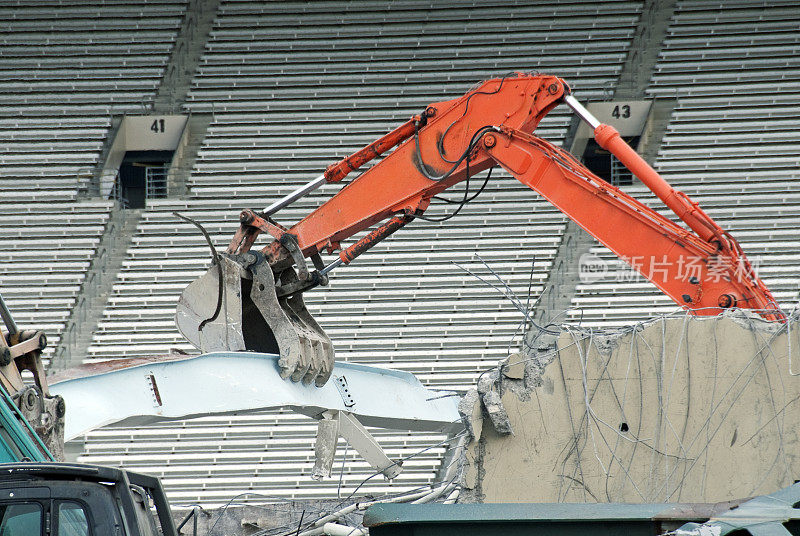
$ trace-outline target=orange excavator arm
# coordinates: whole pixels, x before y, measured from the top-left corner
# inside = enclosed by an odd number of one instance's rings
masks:
[[[489,156],[519,180],[539,193],[679,304],[700,315],[716,315],[723,309],[736,306],[756,310],[766,318],[776,320],[783,318],[770,292],[758,277],[736,241],[721,229],[688,198],[670,188],[668,193],[676,198],[681,209],[694,208],[680,219],[704,232],[704,237],[682,227],[593,174],[570,154],[544,140],[523,132],[501,128],[499,133],[485,134],[481,142]],[[609,136],[631,151],[611,151],[632,170],[642,165],[664,184],[663,180],[607,125],[600,125],[601,136]],[[598,135],[604,147],[611,145]],[[622,159],[630,156],[637,158],[627,162]],[[643,173],[633,173],[640,177],[648,177]]]
[[[417,217],[422,217],[435,195],[485,169],[499,165],[523,183],[534,189],[682,306],[700,315],[718,314],[723,308],[738,307],[756,310],[769,320],[784,319],[768,288],[758,278],[738,243],[684,194],[673,189],[610,126],[601,124],[571,95],[569,86],[558,77],[519,74],[485,82],[459,99],[429,105],[423,113],[353,155],[328,168],[323,175],[258,213],[249,209],[241,213],[241,225],[226,253],[257,280],[259,262],[269,266],[274,277],[274,291],[269,282],[252,285],[252,300],[263,316],[259,329],[267,329],[277,340],[275,345],[243,342],[244,348],[279,351],[281,355],[311,353],[314,358],[290,357],[280,367],[295,380],[326,382],[328,367],[319,364],[333,357],[330,342],[302,305],[302,292],[327,281],[327,274],[335,267],[346,264]],[[686,228],[668,219],[590,172],[569,153],[531,134],[543,117],[560,103],[565,103],[593,128],[598,143],[612,153],[646,185],[685,223]],[[395,147],[397,148],[288,230],[271,219],[278,210],[325,183],[338,182],[350,172]],[[250,250],[260,232],[267,232],[275,239],[262,250],[263,261]],[[281,342],[284,331],[301,332],[298,349],[288,349],[292,344]],[[340,251],[337,260],[325,267],[319,253]],[[377,225],[372,231],[348,246],[341,245],[346,239]],[[286,316],[276,320],[275,309],[278,305]],[[210,315],[195,308],[192,313],[198,318]],[[305,259],[311,259],[314,269],[309,269]]]

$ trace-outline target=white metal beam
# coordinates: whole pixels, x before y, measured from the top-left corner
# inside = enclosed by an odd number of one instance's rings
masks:
[[[362,425],[404,430],[435,431],[454,433],[464,429],[457,410],[458,397],[451,393],[428,390],[412,374],[356,364],[337,362],[330,381],[321,388],[280,379],[276,355],[250,352],[217,352],[193,357],[180,357],[146,362],[119,369],[97,371],[98,366],[88,367],[90,375],[69,378],[52,384],[49,391],[63,397],[66,403],[65,437],[70,439],[107,424],[118,423],[133,426],[165,420],[285,407],[317,419],[327,410],[350,412]]]

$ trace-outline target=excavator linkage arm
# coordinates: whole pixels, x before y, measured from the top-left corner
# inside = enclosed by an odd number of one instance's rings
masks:
[[[735,306],[758,310],[766,319],[779,320],[783,318],[767,287],[757,278],[737,242],[685,195],[673,189],[609,127],[601,124],[570,95],[569,85],[555,76],[517,74],[487,81],[458,99],[431,104],[421,114],[351,156],[329,167],[321,176],[259,212],[243,211],[240,228],[222,259],[183,293],[175,320],[184,335],[203,350],[252,350],[279,353],[282,376],[323,385],[332,371],[333,349],[329,339],[307,311],[301,297],[304,291],[325,283],[332,268],[348,263],[426,211],[432,197],[475,174],[498,164],[542,195],[680,304],[702,315],[716,314],[722,309]],[[688,226],[687,230],[589,172],[574,156],[531,134],[545,115],[563,101],[594,129],[596,139],[630,169]],[[395,147],[390,153],[289,229],[270,219],[278,210],[323,184],[340,181],[345,175]],[[268,233],[275,239],[258,253],[250,250],[260,232]],[[342,242],[378,224],[374,230],[344,249]],[[335,261],[325,267],[319,253],[340,251]]]

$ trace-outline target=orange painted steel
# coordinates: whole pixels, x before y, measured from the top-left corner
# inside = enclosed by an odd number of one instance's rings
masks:
[[[783,319],[769,291],[753,272],[744,255],[738,247],[722,250],[715,241],[717,234],[702,226],[710,238],[702,238],[668,219],[592,173],[569,153],[544,140],[520,131],[503,128],[500,133],[485,134],[483,141],[486,153],[519,180],[536,191],[663,291],[677,303],[702,315],[719,314],[722,309],[735,305],[760,311],[765,318],[775,320]],[[637,176],[649,170],[648,183],[661,187],[660,193],[693,206],[687,198],[679,195],[641,159],[636,168]],[[701,213],[699,217],[713,225],[713,220]],[[730,237],[722,237],[729,246],[736,242]],[[720,307],[722,299],[727,307]]]
[[[766,319],[779,320],[784,318],[768,289],[757,276],[737,242],[684,194],[673,189],[608,125],[599,125],[594,132],[599,144],[610,151],[688,225],[689,231],[594,175],[567,152],[531,134],[543,117],[571,93],[568,84],[554,76],[520,74],[487,81],[458,99],[431,104],[425,112],[345,160],[328,168],[326,175],[333,182],[400,142],[394,151],[351,182],[321,206],[285,232],[294,236],[303,256],[308,257],[325,250],[331,253],[341,249],[341,242],[385,220],[393,219],[339,255],[344,264],[399,228],[427,209],[432,197],[472,175],[498,164],[543,196],[656,285],[680,305],[706,316],[734,306],[758,310]],[[275,241],[263,249],[272,265],[288,259],[277,236]]]
[[[718,240],[721,247],[724,242],[723,231],[709,217],[702,212],[697,204],[691,202],[688,197],[675,190],[639,155],[623,140],[616,129],[609,125],[602,124],[595,129],[594,136],[599,145],[613,154],[663,202],[700,237],[707,241]]]
[[[415,116],[404,124],[358,151],[352,155],[328,167],[324,173],[325,179],[328,183],[334,183],[340,181],[351,172],[358,169],[366,163],[383,154],[387,151],[413,136],[416,130],[416,126],[423,118],[419,116]]]
[[[419,154],[416,139],[408,139],[382,160],[352,181],[328,201],[291,228],[289,232],[295,235],[302,251],[307,256],[319,251],[339,249],[340,241],[402,212],[425,211],[432,197],[466,178],[466,163],[462,163],[447,177],[438,181],[431,180],[425,174],[439,176],[454,168],[450,161],[461,156],[475,134],[485,126],[502,125],[531,132],[543,117],[554,107],[569,88],[562,80],[551,76],[521,75],[503,79],[489,80],[476,89],[457,99],[427,106],[427,124],[418,131]],[[495,165],[488,157],[482,156],[469,161],[470,175]],[[440,141],[444,159],[437,147]]]

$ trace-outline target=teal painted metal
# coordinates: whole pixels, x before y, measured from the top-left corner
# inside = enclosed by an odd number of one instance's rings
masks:
[[[9,463],[25,461],[36,461],[41,462],[54,461],[53,457],[30,425],[17,408],[5,389],[0,385],[0,437],[0,463]],[[26,427],[31,435],[25,432]]]
[[[367,509],[363,522],[370,530],[370,536],[461,536],[501,534],[505,536],[528,535],[544,536],[601,535],[613,536],[662,534],[667,532],[683,536],[723,536],[731,534],[745,534],[755,536],[792,536],[800,533],[800,482],[771,494],[744,501],[709,504],[597,504],[575,503],[541,504],[378,504]]]
[[[377,504],[368,509],[364,518],[364,525],[369,527],[371,536],[427,536],[515,535],[557,536],[584,535],[625,536],[654,536],[676,528],[687,521],[706,521],[714,510],[715,505],[697,504],[616,504],[557,503],[552,504]]]

